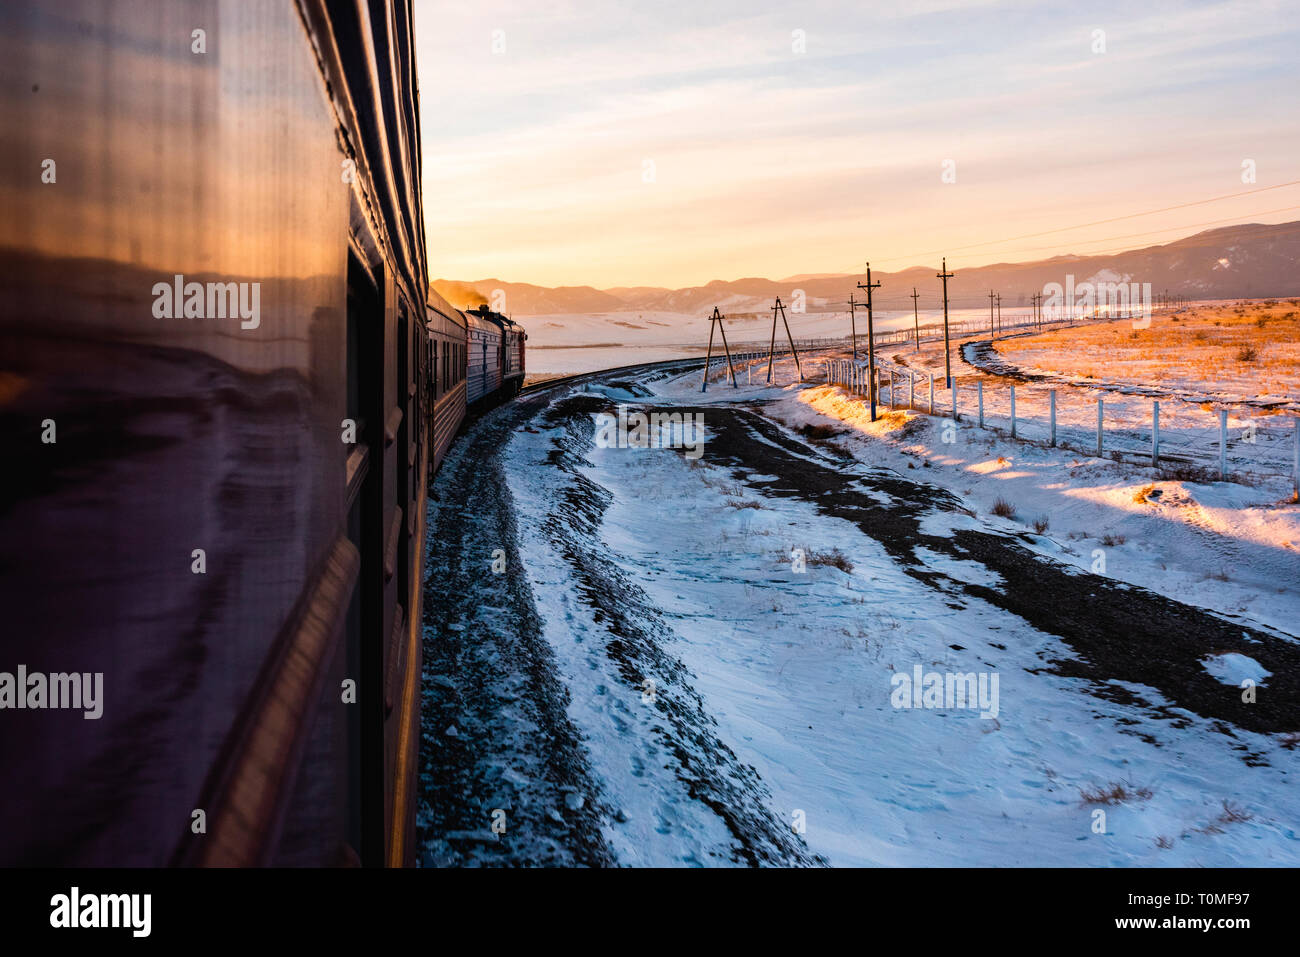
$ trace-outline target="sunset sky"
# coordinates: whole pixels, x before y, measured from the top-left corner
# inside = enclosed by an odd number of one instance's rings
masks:
[[[946,251],[950,267],[1037,259],[1065,252],[1094,253],[1161,243],[1217,224],[1300,220],[1300,185],[1244,194],[1300,178],[1300,21],[1294,5],[1279,2],[1095,3],[1091,15],[1054,11],[1052,3],[987,0],[895,0],[889,3],[661,2],[650,4],[482,0],[466,5],[416,0],[416,29],[423,132],[425,216],[432,278],[499,279],[545,285],[686,286],[718,279],[859,271],[865,258],[886,271],[937,262]],[[1042,236],[1017,237],[1239,192],[1228,200]],[[1256,161],[1256,183],[1241,182],[1245,159]],[[942,182],[944,160],[955,162],[956,183]],[[1104,30],[1105,53],[1093,53],[1094,30]]]

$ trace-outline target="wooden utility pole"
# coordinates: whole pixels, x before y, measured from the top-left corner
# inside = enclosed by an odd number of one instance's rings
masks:
[[[914,329],[915,351],[919,352],[919,325],[917,315],[917,301],[919,294],[915,287],[911,296],[914,301]]]
[[[799,380],[803,382],[800,360],[789,328],[784,306],[778,295],[772,308],[773,317],[772,333],[769,352],[769,363],[767,377],[767,382],[771,383],[774,355],[774,345],[777,315],[778,311],[782,320],[796,365]]]
[[[991,289],[987,297],[990,299],[990,324],[991,338],[996,340],[996,331],[994,325],[994,303],[995,293]]]
[[[723,322],[723,317],[716,305],[710,320],[710,334],[701,392],[707,391],[707,382],[709,371],[713,338],[715,327],[721,334],[722,341],[727,360],[730,377],[734,388],[739,389],[725,336],[725,326]]]
[[[874,354],[874,334],[873,319],[872,290],[881,286],[880,282],[872,283],[869,261],[866,265],[866,284],[858,283],[856,287],[867,290],[868,338],[868,388],[870,396],[870,418],[873,422],[877,419]]]
[[[1000,293],[996,295],[997,311],[997,328],[1001,331],[1003,327],[1002,326],[1000,307],[1000,302],[1001,298]]]
[[[857,358],[856,341],[856,327],[855,312],[857,304],[863,304],[856,300],[851,293],[851,297],[847,304],[851,306],[851,334],[852,354],[855,362]]]
[[[945,374],[947,385],[951,389],[952,382],[950,354],[948,308],[947,280],[953,278],[954,274],[948,272],[946,266],[946,257],[944,257],[941,272],[936,276],[942,280],[943,286],[944,339],[945,343]]]

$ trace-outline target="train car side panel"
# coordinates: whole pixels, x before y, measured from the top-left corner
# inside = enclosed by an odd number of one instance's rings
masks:
[[[501,359],[502,333],[499,325],[470,312],[467,316],[468,324],[467,399],[470,406],[493,393],[500,387],[502,379]]]
[[[145,16],[131,4],[11,2],[0,6],[0,72],[5,76],[6,148],[0,152],[0,332],[7,346],[0,423],[11,445],[0,522],[0,598],[7,608],[6,651],[32,672],[102,675],[101,713],[8,712],[0,764],[22,786],[0,789],[0,834],[0,863],[77,865],[402,863],[410,858],[415,723],[421,555],[430,404],[419,401],[426,370],[426,276],[408,3],[159,3]],[[57,158],[57,185],[40,178],[45,158]]]

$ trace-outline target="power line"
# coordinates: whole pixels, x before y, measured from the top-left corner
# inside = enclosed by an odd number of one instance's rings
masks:
[[[942,253],[961,251],[1043,236],[1171,211],[1293,186],[1300,185],[1300,179],[1275,185],[1178,204],[1171,206],[1084,223],[996,240],[982,242],[956,247],[941,248],[924,252],[888,258],[884,261],[897,261]]]
[[[1128,239],[1207,226],[1234,222],[1243,216],[1235,216],[1223,219],[1167,228],[1122,236],[1117,236],[1094,240],[1081,241],[1073,245],[1079,246],[1111,242],[1123,239]],[[1276,213],[1300,210],[1300,205],[1255,212],[1247,216],[1262,216]],[[1046,251],[1056,247],[1047,247],[1022,248],[1012,252],[1025,252]],[[1107,255],[1111,250],[1102,250],[1089,255]],[[1122,251],[1129,247],[1120,247],[1117,251]]]
[[[1098,243],[1106,243],[1153,235],[1233,222],[1247,216],[1263,216],[1283,212],[1300,210],[1300,205],[1278,208],[1216,220],[1178,226],[1079,242],[1076,246],[1090,245]],[[1085,251],[1084,256],[1103,256],[1121,252],[1132,251],[1132,246],[1127,244],[1110,249]],[[1025,253],[1049,251],[1057,247],[1022,247],[1009,253]],[[969,301],[963,301],[961,308],[976,308],[980,303],[976,298]],[[891,305],[884,308],[905,308],[901,303],[896,307]],[[1300,230],[1300,225],[1293,225],[1291,231]],[[970,268],[990,268],[986,266]]]

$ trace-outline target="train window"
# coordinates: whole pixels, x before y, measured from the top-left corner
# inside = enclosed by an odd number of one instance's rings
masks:
[[[347,383],[346,416],[355,422],[357,443],[362,446],[370,445],[369,426],[382,418],[377,404],[375,388],[382,385],[382,379],[376,380],[376,370],[382,370],[382,359],[378,352],[376,338],[377,315],[381,314],[378,292],[368,271],[354,256],[349,255],[347,302],[347,359]]]
[[[394,384],[395,388],[394,405],[405,409],[410,372],[408,349],[408,330],[409,318],[407,306],[404,300],[398,300],[398,325],[396,338],[397,354],[397,366]]]

